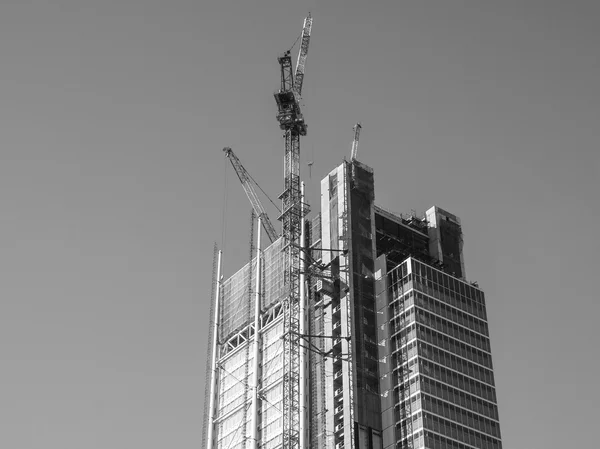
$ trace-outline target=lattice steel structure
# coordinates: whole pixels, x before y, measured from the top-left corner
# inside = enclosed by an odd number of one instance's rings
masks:
[[[308,133],[300,105],[312,20],[310,14],[305,20],[295,72],[289,50],[278,58],[281,74],[280,90],[274,94],[278,109],[277,118],[284,137],[284,189],[280,196],[282,235],[278,238],[253,190],[246,192],[272,243],[262,251],[258,232],[256,256],[251,248],[249,262],[227,279],[222,279],[219,252],[215,282],[209,402],[205,437],[208,449],[428,449],[441,447],[455,449],[502,449],[483,292],[465,280],[462,232],[459,218],[435,206],[426,213],[427,219],[390,213],[375,205],[374,170],[356,159],[360,126],[356,126],[351,156],[321,181],[320,215],[308,225],[300,173],[300,138]],[[245,189],[251,179],[230,149],[225,149]]]
[[[300,50],[295,75],[293,73],[290,50],[278,58],[281,70],[281,86],[275,97],[278,107],[278,119],[285,143],[284,168],[284,189],[280,197],[282,204],[282,212],[279,218],[282,223],[282,232],[285,243],[284,283],[287,294],[283,301],[284,315],[284,372],[283,395],[283,449],[298,449],[300,442],[300,409],[299,405],[300,385],[300,345],[299,341],[300,325],[300,250],[298,242],[300,235],[301,222],[307,211],[302,199],[300,177],[300,136],[306,135],[307,129],[300,107],[300,100],[306,60],[313,18],[309,15],[304,21]]]
[[[332,170],[321,182],[320,214],[308,225],[294,224],[292,215],[283,223],[295,230],[263,250],[228,279],[221,279],[217,269],[210,400],[207,435],[210,449],[306,449],[428,449],[441,447],[455,449],[502,449],[484,294],[476,285],[465,280],[461,252],[462,234],[459,218],[435,206],[426,213],[428,219],[391,214],[375,204],[374,171],[355,159]],[[304,215],[302,195],[297,207],[288,208]],[[251,301],[255,306],[253,314],[249,307]],[[306,267],[306,254],[312,265]],[[305,313],[311,317],[306,325]]]

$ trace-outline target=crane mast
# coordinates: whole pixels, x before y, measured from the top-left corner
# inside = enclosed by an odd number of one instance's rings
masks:
[[[285,148],[284,159],[284,189],[280,196],[282,203],[282,212],[279,218],[282,223],[282,233],[285,240],[284,277],[284,286],[286,295],[283,301],[284,317],[284,337],[283,414],[283,449],[298,449],[300,445],[300,344],[298,335],[300,330],[300,249],[299,240],[301,229],[301,223],[307,211],[302,199],[300,177],[300,136],[306,135],[307,129],[300,107],[300,99],[304,77],[305,65],[313,20],[310,14],[304,19],[302,37],[295,74],[293,72],[290,50],[278,57],[281,73],[281,83],[279,91],[274,94],[278,109],[277,119],[283,134]]]
[[[231,148],[225,147],[223,150],[226,156],[230,161],[252,206],[255,213],[262,223],[264,229],[271,243],[279,237],[263,206],[255,190],[250,181],[252,179]]]

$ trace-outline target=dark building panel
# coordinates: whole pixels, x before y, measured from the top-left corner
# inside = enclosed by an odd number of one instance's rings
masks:
[[[413,257],[430,262],[432,262],[429,252],[429,238],[427,228],[427,222],[413,217],[409,219],[392,214],[376,206],[375,211],[376,245],[376,256],[386,255],[388,263],[387,269],[390,270],[398,265],[408,257]]]
[[[353,299],[354,328],[353,343],[356,368],[356,394],[355,398],[356,408],[355,418],[360,425],[381,430],[378,364],[378,353],[376,328],[374,272],[374,257],[372,235],[372,216],[374,196],[374,179],[372,171],[356,161],[347,165],[349,184],[348,188],[349,208],[350,253],[352,274],[351,295]]]

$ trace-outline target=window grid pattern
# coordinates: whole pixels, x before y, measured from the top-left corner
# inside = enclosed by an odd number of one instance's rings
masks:
[[[488,449],[500,449],[501,445],[491,356],[486,318],[485,298],[482,291],[471,284],[411,259],[412,277],[415,301],[419,363],[419,371],[423,374],[421,385],[421,404],[424,417],[423,447],[455,447],[460,448],[460,444]],[[442,445],[442,438],[445,444],[454,439],[456,444]],[[434,431],[439,434],[439,438],[432,437]]]
[[[246,438],[249,433],[251,421],[248,413],[244,413],[244,409],[250,408],[249,390],[246,385],[253,376],[253,357],[246,358],[247,353],[244,345],[220,362],[219,403],[219,417],[223,417],[217,427],[217,435],[218,447],[222,447],[234,449],[250,449],[250,441]],[[250,345],[249,354],[253,353],[252,349],[253,343],[245,343]],[[245,377],[246,371],[246,364],[248,364],[248,377]],[[247,416],[244,422],[244,415]]]
[[[494,421],[464,409],[457,407],[452,404],[429,395],[422,395],[423,408],[428,411],[446,419],[470,428],[497,438],[501,437],[498,423]]]
[[[245,423],[241,423],[244,415],[242,408],[236,412],[224,419],[219,423],[217,428],[218,434],[217,442],[217,447],[221,448],[240,449],[251,449],[251,440],[244,438],[248,433],[250,425],[250,419],[248,418]]]
[[[253,321],[254,299],[249,293],[248,288],[252,292],[255,286],[256,257],[251,264],[247,264],[222,283],[220,308],[221,310],[220,335],[221,340],[225,340]],[[280,238],[263,251],[263,288],[262,307],[263,311],[282,300],[285,294],[284,283],[284,264],[283,239]],[[248,308],[248,299],[252,302]]]
[[[393,354],[400,350],[408,350],[413,358],[409,363],[411,375],[417,375],[411,382],[410,389],[417,388],[417,393],[411,396],[414,448],[491,449],[502,449],[499,424],[484,296],[482,291],[465,281],[451,276],[413,259],[408,259],[408,270],[405,262],[390,273],[390,346]],[[402,434],[404,416],[400,413],[403,406],[397,395],[397,447],[402,447],[408,436]]]
[[[252,352],[253,343],[251,343],[248,359],[246,361],[246,351],[245,346],[242,347],[233,354],[220,362],[219,402],[219,415],[223,416],[236,409],[245,402],[246,385],[252,377],[253,371],[253,350]],[[245,378],[246,369],[248,369],[248,378]]]
[[[471,330],[462,324],[462,320],[466,318],[466,314],[459,312],[454,309],[455,314],[449,314],[441,308],[442,304],[417,292],[416,294],[416,303],[419,307],[418,313],[420,322],[437,331],[476,347],[485,352],[491,354],[489,338]],[[453,315],[456,322],[451,322]]]
[[[263,399],[261,409],[261,420],[259,429],[261,434],[261,448],[277,448],[282,444],[283,418],[282,420],[283,402],[283,340],[282,338],[284,329],[282,320],[280,322],[267,330],[263,334],[263,339],[262,382]]]
[[[420,357],[437,363],[445,368],[449,368],[460,373],[464,373],[473,378],[493,386],[494,379],[492,371],[454,355],[440,348],[441,346],[435,346],[427,343],[423,343],[422,334],[421,333],[420,340],[419,353]]]
[[[457,405],[497,421],[499,420],[497,406],[493,403],[471,394],[465,392],[422,375],[420,386],[423,392]]]
[[[430,327],[419,324],[418,329],[419,337],[424,341],[430,343],[456,355],[482,366],[490,370],[492,369],[492,363],[490,354],[479,350],[470,345],[466,344],[458,339],[456,339],[445,334],[432,329]]]
[[[285,295],[284,280],[284,260],[285,256],[284,247],[284,238],[280,238],[263,251],[264,280],[263,293],[264,294],[262,308],[267,309],[272,305],[281,301]]]
[[[251,437],[251,415],[249,411],[251,404],[251,391],[250,387],[254,370],[253,341],[239,347],[220,361],[219,399],[219,407],[217,431],[217,447],[233,449],[249,449],[253,447]],[[259,427],[261,448],[276,448],[282,445],[282,418],[281,414],[283,397],[282,383],[283,377],[283,349],[282,344],[283,324],[281,319],[277,322],[272,324],[262,332],[262,359],[260,377],[260,385],[262,402],[259,411]],[[245,351],[248,344],[249,350]]]
[[[256,266],[256,261],[254,258],[252,263],[246,265],[228,279],[223,282],[221,291],[222,291],[220,306],[221,313],[220,320],[220,338],[224,340],[250,322],[253,307],[249,307],[248,301],[251,300],[248,289],[254,287],[249,276],[254,277]],[[252,272],[250,271],[251,266]]]
[[[412,259],[413,279],[417,290],[441,300],[446,303],[467,312],[484,321],[487,320],[484,298],[481,290],[461,280],[433,268],[427,265]]]
[[[436,433],[440,435],[443,441],[447,442],[453,440],[478,449],[501,449],[502,447],[500,440],[491,436],[463,426],[457,423],[443,418],[431,413],[423,412],[424,421],[425,423],[426,435],[433,435]],[[426,448],[429,449],[432,447],[444,448],[449,447],[444,445],[438,446],[432,446],[426,441]]]

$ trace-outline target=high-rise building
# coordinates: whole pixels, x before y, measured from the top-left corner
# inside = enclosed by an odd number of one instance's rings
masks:
[[[296,337],[302,353],[302,370],[298,375],[301,399],[299,427],[301,449],[380,449],[403,448],[502,449],[484,295],[477,285],[466,280],[461,223],[459,217],[434,206],[422,217],[390,213],[375,204],[374,170],[355,160],[341,164],[322,180],[320,212],[306,221],[302,251],[306,265],[302,298],[301,334]],[[215,350],[213,354],[213,385],[207,417],[210,440],[206,448],[280,448],[283,444],[283,387],[287,369],[283,356],[284,320],[284,241],[279,238],[233,276],[219,283]]]

